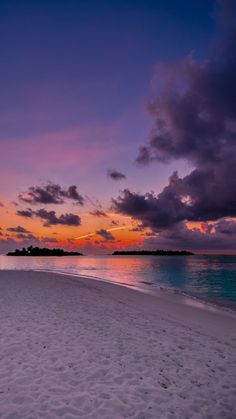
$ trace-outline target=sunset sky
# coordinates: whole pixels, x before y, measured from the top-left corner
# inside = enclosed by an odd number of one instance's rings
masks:
[[[61,247],[81,251],[86,254],[109,253],[117,249],[186,249],[202,253],[236,253],[236,22],[236,2],[228,0],[217,1],[159,0],[104,1],[86,0],[35,0],[27,1],[1,0],[0,5],[0,51],[1,55],[0,88],[0,253],[30,245]]]

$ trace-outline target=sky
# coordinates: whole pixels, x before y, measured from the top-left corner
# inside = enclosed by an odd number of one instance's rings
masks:
[[[86,254],[108,254],[118,249],[186,249],[202,253],[236,253],[236,124],[235,89],[236,59],[234,47],[236,38],[236,9],[234,0],[209,1],[165,0],[88,1],[72,0],[35,0],[27,1],[1,0],[0,5],[0,52],[1,56],[0,95],[0,253],[32,245],[63,248],[81,251]]]

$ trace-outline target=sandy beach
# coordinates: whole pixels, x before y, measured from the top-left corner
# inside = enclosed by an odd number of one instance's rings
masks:
[[[45,418],[50,419],[101,418],[114,419],[118,418],[205,419],[236,418],[236,315],[223,310],[211,308],[205,309],[197,303],[176,295],[168,295],[162,292],[157,297],[120,286],[85,278],[74,278],[53,273],[18,271],[0,271],[0,418],[5,419],[28,419]]]

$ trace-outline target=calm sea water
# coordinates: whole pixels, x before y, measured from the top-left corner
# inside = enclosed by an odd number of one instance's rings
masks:
[[[161,287],[181,292],[201,298],[206,299],[236,308],[236,256],[189,256],[185,257],[171,256],[146,256],[142,257],[134,256],[94,256],[72,257],[14,257],[0,256],[0,269],[4,269],[29,270],[34,269],[55,271],[87,276],[108,281],[117,282],[124,285],[132,286],[144,291],[154,292]]]

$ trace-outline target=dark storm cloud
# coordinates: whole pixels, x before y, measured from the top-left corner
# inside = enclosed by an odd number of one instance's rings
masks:
[[[208,62],[203,64],[195,62],[192,57],[188,57],[174,69],[179,76],[178,80],[173,81],[171,91],[168,89],[158,96],[155,102],[149,105],[149,109],[154,121],[154,125],[150,135],[150,139],[147,145],[141,148],[138,163],[147,163],[153,160],[167,162],[173,159],[185,158],[191,161],[195,166],[200,168],[206,164],[210,166],[214,165],[230,155],[235,146],[235,124],[236,106],[235,101],[236,89],[235,82],[236,60],[230,59],[224,63]],[[232,50],[231,54],[236,55]]]
[[[11,227],[7,228],[7,231],[11,232],[22,233],[31,233],[28,230],[21,226],[16,226],[18,227]]]
[[[127,189],[123,191],[123,194],[116,199],[113,199],[113,208],[118,212],[130,216],[134,219],[140,221],[142,227],[149,227],[154,230],[165,229],[170,227],[174,224],[179,222],[186,218],[186,211],[187,207],[172,191],[172,187],[167,186],[157,197],[152,193],[148,193],[144,195],[131,192]],[[171,180],[169,184],[173,184]]]
[[[117,212],[128,215],[141,222],[144,227],[150,227],[155,230],[166,229],[182,221],[198,221],[217,220],[226,216],[236,217],[236,196],[233,192],[236,188],[236,184],[234,190],[232,184],[236,183],[236,179],[228,173],[229,179],[226,185],[226,179],[218,175],[217,182],[212,183],[215,178],[211,172],[207,170],[201,173],[196,169],[183,179],[179,178],[176,172],[170,177],[169,183],[160,194],[148,193],[143,195],[131,192],[127,188],[117,199],[113,199],[113,207]],[[231,174],[234,173],[234,167],[231,167]],[[219,166],[215,171],[215,177],[219,168]]]
[[[113,180],[117,181],[121,180],[126,179],[126,175],[125,175],[122,173],[116,170],[110,169],[108,169],[107,173],[107,177],[112,179]]]
[[[108,231],[104,229],[99,229],[101,230],[97,230],[96,233],[97,234],[101,236],[106,241],[111,241],[115,240],[115,237]]]
[[[75,185],[72,185],[67,188],[62,188],[59,184],[55,184],[50,181],[47,185],[39,186],[33,186],[29,187],[28,191],[23,193],[19,194],[18,198],[22,201],[27,202],[33,204],[63,204],[65,201],[65,199],[69,199],[80,205],[84,205],[84,198],[79,194]]]
[[[91,211],[90,214],[97,217],[108,217],[108,216],[104,211],[100,210],[93,210],[95,211]]]
[[[52,225],[62,225],[73,226],[77,226],[81,225],[81,220],[79,216],[75,214],[70,213],[62,214],[58,217],[55,211],[48,211],[44,208],[34,211],[30,208],[29,209],[21,211],[17,211],[17,215],[28,218],[30,218],[34,216],[44,220],[44,226],[50,227]]]
[[[236,223],[235,221],[231,221],[221,220],[211,228],[215,228],[216,232],[223,235],[228,236],[235,236],[235,240],[236,238]]]
[[[161,231],[157,237],[153,238],[149,238],[144,241],[144,247],[151,248],[184,249],[189,249],[195,251],[203,250],[218,251],[224,250],[227,251],[231,251],[235,250],[236,234],[236,222],[230,221],[222,220],[213,225],[208,225],[205,227],[205,231],[195,228],[190,230],[182,223],[175,226],[171,229]]]
[[[236,2],[223,1],[223,6],[225,39],[219,45],[216,56],[206,62],[195,62],[192,57],[188,57],[176,65],[158,65],[157,70],[161,84],[158,89],[159,93],[155,101],[149,105],[148,110],[154,119],[154,123],[148,143],[141,148],[137,161],[141,164],[147,164],[153,161],[162,162],[168,162],[172,160],[185,159],[194,167],[191,173],[181,179],[176,171],[171,176],[168,185],[157,195],[150,193],[140,195],[125,189],[123,194],[113,201],[113,205],[116,211],[128,215],[141,222],[143,226],[157,230],[170,228],[183,221],[204,221],[236,216],[236,83],[236,20],[231,18],[236,16]]]

